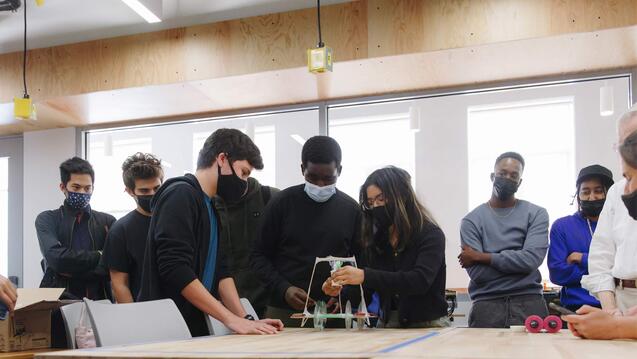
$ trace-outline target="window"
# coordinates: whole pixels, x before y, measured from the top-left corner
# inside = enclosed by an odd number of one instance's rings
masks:
[[[447,287],[467,287],[468,279],[465,271],[456,262],[460,247],[459,223],[467,212],[490,197],[492,185],[490,179],[494,160],[500,153],[510,150],[519,152],[525,157],[527,166],[518,196],[548,209],[551,223],[559,217],[574,213],[578,208],[570,205],[575,189],[575,177],[580,168],[597,162],[612,170],[617,181],[621,175],[617,153],[611,149],[616,136],[615,119],[630,106],[630,77],[625,74],[602,79],[586,79],[566,82],[433,95],[420,98],[399,99],[368,103],[327,104],[328,132],[341,145],[343,171],[337,186],[357,201],[361,184],[372,171],[388,165],[400,166],[412,175],[412,183],[421,202],[430,210],[446,236]],[[163,160],[167,179],[195,170],[198,152],[206,138],[217,128],[236,128],[251,136],[261,151],[265,167],[263,171],[254,171],[252,175],[264,184],[282,189],[304,182],[300,168],[302,144],[310,137],[319,134],[319,111],[317,107],[299,110],[147,126],[141,128],[115,129],[87,132],[87,147],[90,161],[104,151],[105,134],[112,136],[114,154],[117,141],[147,138],[153,153]],[[120,169],[122,158],[107,163],[105,159],[95,158],[106,165],[96,165],[97,180],[94,208],[102,207],[121,213],[131,209],[135,203],[124,195]],[[613,86],[614,117],[600,116],[600,86]],[[105,178],[113,178],[115,192],[128,200],[115,206],[107,204],[109,199],[99,194]],[[410,131],[410,115],[412,106],[419,114],[420,132]],[[138,151],[149,151],[142,141],[128,147],[128,155]],[[549,279],[545,265],[540,269],[544,278]]]
[[[470,210],[490,199],[492,186],[490,179],[496,157],[506,151],[518,152],[524,157],[526,165],[522,176],[523,180],[516,197],[528,200],[547,209],[551,223],[556,219],[573,213],[578,209],[570,204],[575,191],[575,138],[573,98],[556,98],[551,99],[468,107],[468,125],[469,201],[468,206]],[[549,280],[548,270],[545,263],[540,269],[544,279]]]
[[[126,157],[138,152],[151,152],[162,160],[166,179],[195,171],[198,154],[208,136],[219,128],[236,128],[249,135],[260,149],[264,164],[264,169],[260,171],[253,171],[251,175],[264,185],[277,187],[282,189],[303,182],[300,169],[302,144],[305,139],[318,134],[318,110],[314,109],[303,110],[259,115],[249,115],[226,119],[219,119],[155,125],[136,128],[126,128],[90,131],[86,133],[87,158],[93,165],[96,175],[95,191],[92,200],[92,207],[98,210],[108,212],[119,218],[134,208],[135,204],[129,195],[125,193],[121,172],[121,166]]]
[[[342,150],[342,160],[343,170],[337,184],[338,188],[358,201],[360,188],[368,176],[375,170],[390,165],[399,167],[409,172],[412,176],[412,183],[415,183],[415,157],[414,132],[409,130],[409,102],[398,102],[394,103],[355,106],[331,109],[329,113],[329,135],[337,140]]]
[[[618,76],[613,78],[576,81],[554,84],[438,95],[413,99],[328,106],[329,134],[338,141],[343,151],[343,171],[338,183],[339,188],[357,200],[362,182],[373,170],[388,165],[401,167],[410,173],[419,199],[430,211],[446,235],[447,287],[467,288],[469,278],[457,262],[460,245],[459,226],[462,218],[472,209],[490,198],[492,185],[490,179],[495,158],[504,151],[519,151],[527,162],[518,196],[546,208],[552,222],[577,210],[576,205],[570,206],[575,190],[575,180],[578,169],[596,162],[611,169],[618,180],[620,174],[618,158],[611,145],[616,135],[615,120],[630,104],[630,77]],[[615,116],[603,117],[600,113],[600,88],[606,85],[613,87]],[[420,132],[410,132],[410,106],[419,112]],[[544,278],[549,279],[547,268],[544,264],[540,269]]]
[[[95,141],[91,141],[89,149],[89,160],[93,166],[95,173],[95,187],[91,202],[93,207],[97,210],[107,212],[119,219],[134,208],[133,199],[125,192],[125,188],[123,183],[121,166],[127,157],[137,152],[143,152],[152,153],[152,142],[151,138],[113,139],[113,135],[105,134],[101,138],[97,137]]]
[[[0,157],[0,274],[6,277],[8,276],[8,261],[9,257],[8,252],[8,211],[9,207],[8,203],[9,186],[8,182],[9,176],[9,157]]]

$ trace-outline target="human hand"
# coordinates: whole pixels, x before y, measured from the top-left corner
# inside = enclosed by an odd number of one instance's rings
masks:
[[[568,327],[575,336],[586,339],[611,339],[618,338],[617,323],[618,317],[611,314],[607,311],[585,305],[577,311],[578,315],[570,315],[562,316],[562,319],[568,322]]]
[[[342,285],[336,285],[331,278],[329,278],[323,283],[322,287],[322,291],[327,295],[331,297],[335,297],[339,295],[342,289]]]
[[[276,331],[281,331],[284,329],[284,325],[281,320],[277,319],[273,319],[267,318],[265,319],[257,320],[256,322],[264,323],[276,328],[278,330]]]
[[[567,258],[567,263],[570,264],[581,264],[583,256],[583,254],[579,252],[572,252]]]
[[[296,310],[304,310],[306,300],[308,300],[308,307],[314,306],[314,300],[308,297],[307,293],[302,289],[294,286],[290,286],[285,293],[285,299],[288,304],[292,308]]]
[[[462,268],[466,268],[470,267],[474,265],[486,262],[486,254],[478,251],[469,246],[463,245],[461,252],[458,256],[459,262]]]
[[[616,316],[623,316],[623,314],[619,308],[615,308],[611,309],[600,309],[603,311],[611,315]],[[589,307],[593,309],[597,309],[599,308]]]
[[[237,317],[232,319],[232,320],[224,324],[231,330],[238,334],[257,334],[261,335],[272,334],[276,334],[278,330],[275,326],[271,325],[265,321],[253,321]]]
[[[4,277],[0,275],[0,300],[6,305],[10,312],[14,311],[17,300],[17,290],[11,281]]]
[[[363,283],[365,275],[364,270],[350,266],[345,266],[332,273],[331,279],[334,284],[343,285],[359,285]]]

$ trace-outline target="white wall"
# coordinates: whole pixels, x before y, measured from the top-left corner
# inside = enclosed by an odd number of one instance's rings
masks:
[[[23,156],[24,160],[23,185],[24,191],[23,202],[23,284],[24,288],[38,287],[42,277],[40,262],[42,258],[38,244],[34,223],[37,216],[41,211],[57,208],[62,204],[64,198],[59,188],[60,179],[59,174],[59,167],[60,163],[76,154],[76,128],[67,128],[24,133],[23,141],[24,147]]]
[[[448,288],[467,288],[469,279],[464,270],[458,265],[457,256],[460,248],[459,227],[459,221],[467,213],[468,191],[467,133],[466,110],[456,104],[457,98],[419,100],[421,119],[421,129],[416,135],[416,190],[419,197],[431,212],[445,234],[446,238],[446,255],[447,275],[446,279]]]

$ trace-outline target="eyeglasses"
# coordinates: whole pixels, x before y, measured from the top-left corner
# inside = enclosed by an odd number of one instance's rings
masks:
[[[381,193],[376,196],[372,198],[368,198],[366,202],[362,204],[362,208],[367,211],[371,210],[377,202],[379,206],[384,205],[386,200],[384,195],[385,194]]]

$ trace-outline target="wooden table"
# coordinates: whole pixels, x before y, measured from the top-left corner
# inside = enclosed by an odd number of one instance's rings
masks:
[[[287,329],[278,335],[270,336],[240,336],[236,335],[196,338],[192,340],[56,352],[36,355],[36,359],[51,359],[110,358],[117,359],[142,358],[167,358],[188,359],[211,358],[318,358],[327,359],[362,358],[371,359],[450,358],[513,358],[517,359],[532,358],[629,358],[637,356],[637,341],[592,341],[578,339],[566,331],[556,334],[530,334],[501,329],[448,328],[437,330],[432,329],[402,330],[381,329],[357,331],[333,329],[320,332],[312,329]]]
[[[31,350],[12,352],[0,352],[0,359],[33,359],[36,354],[40,354],[47,353],[53,351],[59,351],[59,349],[40,349],[36,350]]]

